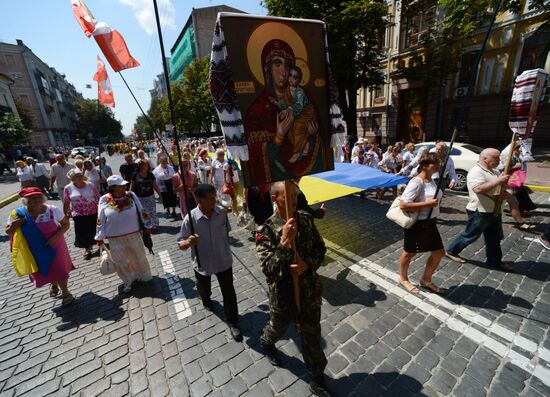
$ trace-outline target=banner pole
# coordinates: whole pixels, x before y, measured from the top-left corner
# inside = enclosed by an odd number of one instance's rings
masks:
[[[291,272],[292,280],[294,301],[297,312],[297,317],[296,315],[295,322],[296,328],[299,334],[301,331],[301,325],[299,319],[299,315],[301,311],[300,299],[300,295],[299,276]],[[289,179],[284,181],[285,202],[286,212],[286,220],[293,218],[298,222],[295,212],[291,195],[291,188],[293,184],[294,186],[294,181]],[[293,254],[293,263],[297,263],[298,257],[296,246],[295,237],[291,243]]]
[[[152,122],[148,116],[144,111],[134,94],[133,91],[128,84],[121,72],[117,72],[122,79],[141,112],[150,126],[152,130],[154,135],[157,139],[159,142],[161,146],[163,151],[165,152],[167,156],[169,161],[171,161],[169,154],[169,153],[163,143],[161,138],[156,131]]]
[[[174,129],[174,137],[176,144],[179,166],[179,172],[182,185],[184,192],[187,190],[185,176],[182,172],[183,169],[182,164],[182,157],[178,133],[175,121],[173,104],[171,91],[170,78],[167,65],[160,21],[157,0],[153,0],[157,28],[162,59],[164,76],[165,77],[169,107],[170,115],[170,121]],[[191,234],[195,234],[194,226],[189,208],[189,221]],[[200,270],[200,263],[198,247],[195,246],[195,253],[197,261],[197,266]]]
[[[444,179],[445,173],[450,156],[458,131],[459,126],[461,126],[464,118],[465,110],[471,96],[477,77],[478,71],[481,61],[484,52],[491,32],[500,8],[502,0],[498,0],[493,13],[490,24],[485,35],[483,42],[476,59],[473,70],[468,86],[466,94],[464,97],[453,131],[450,143],[446,154],[444,163],[439,176],[439,179],[434,197],[437,197],[441,189],[442,183],[444,183],[445,177]],[[428,219],[430,218],[434,208],[430,208]]]

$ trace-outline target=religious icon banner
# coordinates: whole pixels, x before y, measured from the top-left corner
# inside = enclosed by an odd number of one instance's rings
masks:
[[[210,77],[210,89],[230,156],[241,160],[245,186],[254,186],[334,169],[333,152],[330,146],[335,146],[344,134],[343,121],[337,101],[337,93],[331,78],[327,47],[325,25],[322,21],[264,17],[232,13],[219,13],[216,25],[212,50]]]

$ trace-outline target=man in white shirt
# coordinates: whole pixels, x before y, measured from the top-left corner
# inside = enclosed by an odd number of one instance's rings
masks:
[[[67,163],[63,154],[57,154],[56,157],[57,162],[51,166],[50,190],[53,191],[54,182],[56,185],[59,199],[63,201],[64,193],[63,195],[65,186],[71,182],[67,175],[68,171],[75,167],[68,163]]]
[[[485,243],[486,261],[487,266],[500,268],[505,271],[514,271],[513,266],[502,263],[502,251],[499,243],[503,236],[501,212],[495,215],[495,205],[506,199],[506,192],[497,195],[497,188],[509,180],[509,175],[499,175],[495,170],[499,163],[500,152],[496,149],[488,148],[482,151],[479,157],[479,162],[468,172],[467,181],[467,186],[469,194],[469,201],[466,207],[468,218],[466,229],[448,246],[446,255],[455,262],[462,263],[467,262],[458,255],[466,247],[474,242],[483,234]]]
[[[50,172],[46,168],[44,164],[37,163],[35,159],[31,157],[27,157],[26,162],[31,170],[31,174],[32,174],[35,180],[37,187],[41,189],[49,198],[51,198],[50,181]]]

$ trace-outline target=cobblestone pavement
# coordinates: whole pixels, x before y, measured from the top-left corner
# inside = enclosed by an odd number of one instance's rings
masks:
[[[424,294],[412,295],[397,286],[398,257],[402,248],[402,231],[384,218],[389,204],[352,196],[329,202],[329,216],[316,224],[327,241],[327,258],[320,271],[323,284],[322,328],[330,390],[337,396],[364,396],[369,395],[550,396],[550,342],[548,322],[550,317],[550,289],[546,283],[550,275],[550,253],[506,223],[503,245],[506,260],[514,261],[519,273],[510,274],[484,267],[483,243],[477,242],[463,252],[472,261],[461,266],[444,259],[433,280],[450,291],[444,298]],[[8,238],[0,235],[0,256],[4,265],[0,270],[0,396],[24,395],[181,396],[308,396],[307,377],[295,331],[291,328],[278,344],[283,356],[283,368],[274,368],[259,350],[259,335],[268,317],[266,286],[248,232],[235,228],[231,233],[235,280],[244,342],[234,343],[223,320],[220,289],[213,282],[214,314],[203,310],[195,289],[189,253],[177,250],[175,239],[180,223],[161,216],[161,232],[153,237],[156,256],[149,256],[155,280],[137,286],[130,297],[118,296],[119,278],[99,275],[97,258],[85,262],[80,251],[72,248],[73,230],[66,234],[77,269],[71,273],[70,288],[77,298],[75,305],[61,309],[59,299],[49,298],[47,288],[33,289],[26,278],[16,278],[10,263]],[[446,244],[462,230],[465,224],[465,195],[452,194],[446,197],[439,227]],[[532,197],[540,206],[531,219],[540,223],[548,209],[548,194],[536,193]],[[419,280],[426,256],[420,254],[411,265],[411,280]],[[4,220],[17,203],[0,210],[0,219]]]

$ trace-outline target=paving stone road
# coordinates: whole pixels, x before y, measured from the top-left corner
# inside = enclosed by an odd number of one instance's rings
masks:
[[[323,286],[322,331],[324,349],[328,359],[329,387],[335,396],[417,395],[498,396],[550,396],[550,288],[546,282],[550,276],[550,253],[509,225],[510,218],[505,216],[504,260],[514,261],[519,273],[510,274],[484,267],[483,243],[477,242],[463,252],[472,262],[459,266],[444,258],[433,280],[450,292],[443,298],[424,294],[410,295],[396,285],[399,257],[402,247],[402,230],[384,218],[389,204],[352,196],[329,202],[329,216],[316,223],[327,242],[327,259],[320,270]],[[274,368],[259,350],[259,335],[268,317],[267,290],[249,233],[234,226],[231,241],[243,343],[234,342],[222,320],[221,292],[213,282],[214,314],[204,311],[197,296],[188,252],[178,251],[174,239],[181,223],[162,217],[159,233],[153,236],[155,256],[148,256],[153,269],[154,281],[138,285],[129,298],[118,296],[119,278],[99,275],[97,258],[85,262],[80,251],[72,247],[74,236],[71,229],[66,236],[77,269],[71,273],[70,288],[77,298],[75,305],[61,309],[59,299],[51,299],[46,288],[34,289],[26,278],[17,278],[11,266],[8,237],[0,235],[0,255],[3,265],[0,270],[0,395],[165,396],[309,396],[306,374],[296,332],[291,328],[278,344],[283,356],[283,368]],[[445,198],[439,228],[446,244],[462,230],[466,222],[464,195],[451,194]],[[531,196],[540,206],[531,219],[535,222],[548,222],[548,194],[536,193]],[[418,282],[426,256],[419,255],[411,265],[411,279]],[[0,220],[4,221],[17,202],[0,210]]]

